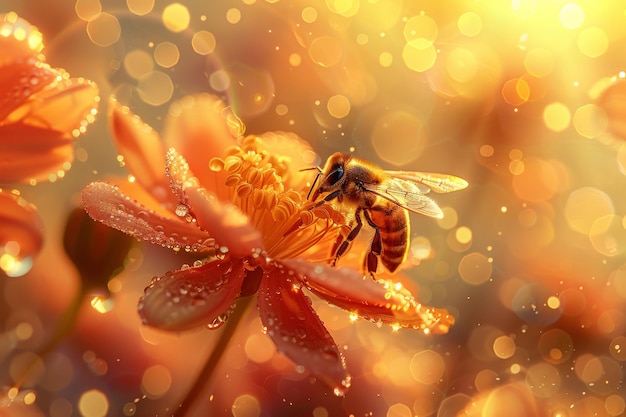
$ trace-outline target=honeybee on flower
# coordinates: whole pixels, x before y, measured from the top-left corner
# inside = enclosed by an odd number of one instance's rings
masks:
[[[328,255],[337,241],[348,229],[344,216],[329,204],[312,207],[306,197],[312,177],[300,171],[317,158],[308,144],[293,134],[279,132],[242,136],[243,127],[220,99],[207,95],[195,95],[175,103],[165,126],[163,143],[160,136],[113,99],[109,102],[111,122],[118,148],[141,190],[131,191],[142,199],[140,203],[114,185],[100,182],[89,184],[82,192],[83,205],[93,218],[137,238],[174,249],[198,254],[198,262],[152,279],[139,303],[139,312],[146,325],[177,331],[205,325],[216,329],[226,321],[238,298],[258,293],[257,302],[262,322],[278,349],[330,386],[340,396],[351,385],[343,355],[313,309],[305,290],[348,311],[351,315],[394,326],[418,329],[425,333],[446,333],[455,320],[446,310],[421,305],[402,285],[383,279],[375,280],[350,267],[335,268],[328,264]]]
[[[461,178],[446,174],[403,171],[387,171],[365,160],[342,153],[336,153],[330,156],[316,179],[322,178],[312,195],[313,201],[324,194],[323,199],[313,207],[336,200],[354,211],[355,225],[346,236],[341,238],[333,252],[333,265],[348,249],[363,227],[363,218],[374,231],[369,250],[365,252],[363,269],[373,275],[377,270],[379,258],[388,271],[393,272],[405,261],[408,253],[410,237],[409,211],[415,213],[437,218],[443,217],[443,212],[434,200],[427,196],[430,190],[441,193],[462,190],[468,186],[468,182]]]

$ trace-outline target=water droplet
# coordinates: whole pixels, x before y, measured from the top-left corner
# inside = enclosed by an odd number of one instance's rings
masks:
[[[295,328],[294,333],[297,338],[301,340],[305,339],[307,337],[307,333],[306,329],[302,326],[299,326]],[[300,316],[297,317],[302,320],[304,320],[300,318]]]
[[[150,213],[144,210],[143,210],[136,212],[135,217],[139,220],[146,222],[149,220],[150,220]]]
[[[189,209],[187,205],[183,204],[178,204],[175,209],[175,214],[180,217],[185,217],[189,213]]]
[[[211,330],[214,330],[222,326],[227,322],[228,316],[225,314],[221,314],[212,321],[211,323],[207,324],[207,328]]]

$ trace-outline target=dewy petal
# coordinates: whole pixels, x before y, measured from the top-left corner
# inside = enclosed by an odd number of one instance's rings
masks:
[[[5,124],[7,116],[24,103],[30,100],[39,91],[44,88],[55,80],[59,74],[48,66],[34,59],[18,62],[14,62],[0,66],[0,125]]]
[[[24,200],[17,191],[10,192],[0,189],[0,271],[10,276],[21,276],[30,270],[32,260],[39,252],[43,243],[43,224],[36,212],[35,207]]]
[[[6,119],[11,122],[16,121],[22,123],[58,131],[63,133],[70,137],[77,137],[84,132],[89,124],[94,122],[100,100],[98,86],[91,81],[80,78],[67,78],[65,74],[60,74],[55,82],[33,96],[31,100],[12,112]]]
[[[310,299],[301,290],[298,280],[283,268],[277,268],[265,274],[262,280],[258,295],[258,305],[261,319],[267,330],[267,334],[272,338],[278,349],[284,353],[297,364],[301,365],[318,377],[324,382],[335,389],[335,393],[340,395],[350,386],[350,378],[347,373],[343,356],[328,331],[312,308]]]
[[[185,158],[177,152],[174,148],[170,148],[167,152],[166,157],[166,173],[169,178],[169,187],[181,204],[187,204],[187,198],[184,192],[185,188],[198,185],[198,181],[193,175]]]
[[[399,284],[389,281],[379,280],[375,281],[370,277],[349,268],[334,268],[328,265],[310,263],[300,259],[293,259],[280,261],[299,273],[299,277],[310,290],[327,301],[360,316],[374,321],[401,327],[408,327],[422,330],[427,333],[443,334],[448,332],[450,326],[454,323],[454,319],[446,310],[424,306],[417,302],[410,292]]]
[[[263,247],[260,233],[250,224],[247,216],[235,205],[222,202],[205,188],[191,187],[184,190],[191,213],[195,216],[198,226],[204,230],[211,236],[215,238],[222,251],[226,251],[236,256],[248,256],[254,253],[259,253]]]
[[[139,117],[131,113],[127,107],[123,106],[112,97],[109,101],[109,119],[117,149],[124,158],[125,164],[140,184],[162,203],[173,203],[174,199],[168,189],[168,181],[165,175],[165,163],[164,159],[165,149],[158,134],[149,126],[141,121]]]
[[[223,157],[226,149],[236,144],[237,131],[233,129],[235,122],[232,115],[225,103],[218,98],[208,94],[199,94],[186,97],[174,103],[170,108],[169,114],[165,124],[163,135],[168,145],[178,150],[180,154],[184,155],[191,169],[200,180],[201,184],[208,184],[214,174],[209,168],[208,163],[214,157]]]
[[[244,278],[243,264],[241,260],[218,259],[195,267],[187,267],[154,279],[146,289],[144,294],[139,303],[138,309],[144,323],[151,326],[163,329],[180,331],[194,328],[203,325],[207,325],[211,328],[216,328],[225,323],[234,302],[239,293]]]
[[[197,228],[194,224],[172,217],[163,217],[122,193],[117,186],[100,182],[90,184],[84,188],[81,195],[84,207],[91,217],[125,233],[136,238],[176,250],[195,251],[206,251],[214,249],[214,240],[206,233]]]
[[[18,17],[16,13],[10,12],[6,14],[0,14],[0,123],[7,115],[35,93],[46,86],[56,78],[57,73],[48,66],[42,62],[43,58],[39,53],[43,47],[41,33],[27,21]]]
[[[14,12],[10,12],[5,14],[0,14],[0,66],[4,65],[8,62],[14,62],[31,57],[37,57],[39,52],[43,49],[42,35],[40,31],[26,20],[21,18]]]
[[[0,127],[0,183],[25,183],[31,180],[40,181],[47,181],[51,175],[58,175],[58,171],[66,171],[70,166],[74,152],[72,140],[60,132],[21,124],[14,124]]]

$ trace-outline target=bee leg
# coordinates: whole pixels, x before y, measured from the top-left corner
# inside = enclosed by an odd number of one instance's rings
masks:
[[[340,202],[342,199],[342,190],[337,190],[327,195],[321,200],[319,201],[315,204],[308,208],[309,211],[321,206],[327,202],[337,198],[338,198]]]
[[[353,241],[361,230],[363,224],[362,223],[361,215],[362,209],[358,207],[355,213],[356,226],[352,229],[344,240],[339,244],[335,253],[335,257],[332,264],[334,267],[337,261],[348,249]]]
[[[367,210],[363,210],[364,216],[367,222],[374,230],[374,235],[371,243],[369,252],[367,254],[364,259],[364,268],[373,276],[377,269],[379,256],[381,255],[382,249],[382,241],[380,235],[379,227],[374,223],[369,214]]]
[[[331,256],[333,257],[331,263],[330,263],[333,268],[336,264],[337,259],[335,255],[336,255],[340,246],[344,240],[344,236],[341,234],[339,234],[336,239],[334,243],[330,252]]]

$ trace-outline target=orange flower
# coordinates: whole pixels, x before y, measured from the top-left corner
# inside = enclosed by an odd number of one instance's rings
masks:
[[[0,183],[34,183],[55,178],[70,168],[73,157],[72,139],[84,132],[88,124],[94,120],[99,99],[97,87],[92,82],[79,78],[71,78],[64,70],[51,68],[40,53],[43,48],[41,32],[12,12],[0,16]]]
[[[19,183],[34,183],[54,179],[70,168],[73,155],[72,139],[85,131],[87,125],[94,120],[99,99],[96,85],[81,78],[71,78],[64,70],[51,68],[40,53],[43,48],[41,32],[11,11],[7,14],[0,14],[0,184]],[[26,202],[17,192],[0,189],[0,270],[11,276],[23,275],[31,269],[33,259],[41,248],[43,227],[34,207]]]
[[[166,151],[158,135],[125,108],[112,100],[111,120],[118,146],[125,162],[145,191],[134,191],[142,200],[142,204],[123,193],[117,186],[99,182],[88,185],[82,192],[84,206],[93,218],[138,238],[178,250],[197,252],[201,260],[152,280],[139,304],[140,314],[146,324],[164,329],[182,330],[204,325],[215,329],[225,322],[237,298],[258,292],[258,309],[267,333],[282,352],[334,388],[336,394],[341,395],[350,384],[343,356],[313,309],[305,289],[327,301],[348,310],[352,315],[395,326],[419,329],[427,333],[445,333],[454,320],[446,311],[423,306],[402,286],[386,280],[375,280],[353,269],[329,267],[330,252],[338,236],[346,227],[344,217],[328,204],[315,208],[305,198],[312,172],[299,171],[315,162],[316,156],[308,145],[293,134],[271,133],[241,137],[242,128],[220,100],[208,95],[186,97],[171,108],[163,136],[170,148]]]

